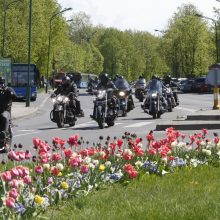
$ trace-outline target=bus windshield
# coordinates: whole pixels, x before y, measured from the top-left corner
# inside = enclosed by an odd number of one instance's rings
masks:
[[[12,86],[19,87],[25,87],[27,86],[28,78],[28,72],[12,72]],[[31,86],[35,86],[36,84],[36,77],[34,72],[30,72],[30,84]]]

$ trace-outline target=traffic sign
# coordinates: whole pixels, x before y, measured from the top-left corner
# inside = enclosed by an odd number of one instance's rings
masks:
[[[1,58],[0,61],[0,76],[5,78],[6,82],[6,84],[11,83],[11,59],[9,58]]]

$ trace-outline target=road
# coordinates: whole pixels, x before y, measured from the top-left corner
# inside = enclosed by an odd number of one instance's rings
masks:
[[[183,117],[195,111],[202,109],[211,109],[213,105],[213,94],[179,94],[180,105],[173,110],[173,112],[168,112],[163,114],[160,119],[153,120],[151,116],[143,112],[140,106],[141,104],[138,100],[134,98],[135,108],[133,111],[129,112],[127,117],[118,117],[115,126],[111,127],[107,127],[103,129],[99,129],[98,125],[95,121],[91,120],[89,115],[92,114],[93,108],[93,96],[87,95],[84,90],[80,90],[80,94],[79,98],[82,107],[85,111],[85,117],[77,119],[75,127],[66,127],[62,129],[57,128],[57,125],[51,121],[49,117],[52,107],[52,103],[49,98],[45,101],[49,94],[41,94],[36,102],[32,102],[31,104],[40,107],[40,110],[35,114],[22,119],[14,120],[13,137],[13,143],[20,143],[27,149],[32,149],[32,138],[37,137],[50,143],[53,137],[59,137],[63,139],[66,139],[72,135],[79,134],[85,142],[89,140],[89,145],[92,146],[92,143],[96,143],[99,141],[99,137],[102,136],[105,138],[108,136],[112,137],[120,137],[127,131],[133,133],[135,133],[144,140],[149,131],[155,129],[157,123],[166,121],[170,121],[179,117]],[[154,135],[159,138],[166,133],[157,131]]]

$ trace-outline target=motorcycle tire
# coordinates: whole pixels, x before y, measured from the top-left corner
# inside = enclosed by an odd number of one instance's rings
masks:
[[[172,104],[172,100],[170,99],[168,99],[168,111],[171,112],[172,112],[172,107],[173,109]]]
[[[152,114],[154,120],[155,119],[157,118],[157,114],[155,113]]]
[[[69,123],[70,128],[71,127],[75,126],[75,121],[73,121]]]
[[[58,128],[63,128],[64,126],[64,117],[63,112],[59,111],[61,112],[57,112],[55,115],[55,118]]]
[[[141,102],[143,102],[144,98],[144,97],[143,93],[140,93],[139,100]]]
[[[97,121],[100,129],[103,129],[105,124],[104,115],[103,117],[102,107],[99,106],[97,110]]]
[[[114,126],[115,122],[111,120],[110,120],[106,122],[109,127],[112,126]]]

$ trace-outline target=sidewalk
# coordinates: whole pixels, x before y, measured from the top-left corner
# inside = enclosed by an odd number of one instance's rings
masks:
[[[209,129],[220,129],[220,110],[216,110],[204,109],[205,110],[200,110],[193,113],[189,115],[185,118],[177,119],[170,122],[166,122],[158,124],[157,125],[155,130],[160,131],[162,131],[169,127],[173,127],[178,130],[200,130],[204,128]]]
[[[12,116],[12,120],[13,120],[25,117],[26,116],[36,113],[38,111],[38,107],[32,107],[34,106],[27,107],[25,106],[25,102],[13,102],[12,105],[12,110],[11,114]]]

